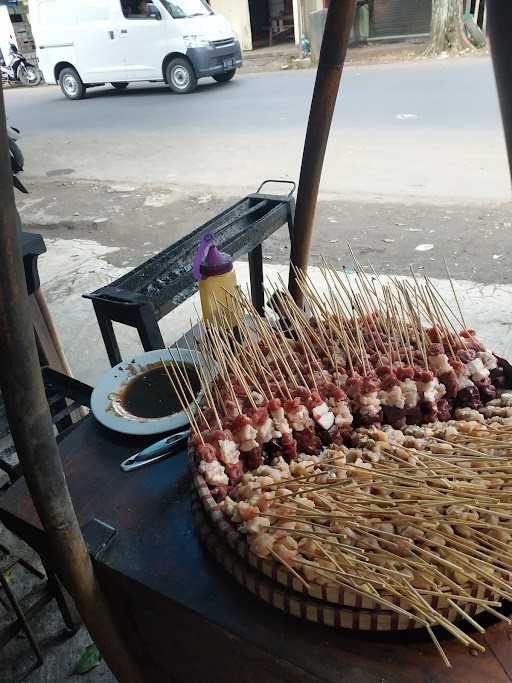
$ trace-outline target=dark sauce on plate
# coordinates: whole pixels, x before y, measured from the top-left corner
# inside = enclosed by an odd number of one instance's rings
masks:
[[[140,374],[130,381],[124,390],[121,401],[123,408],[131,415],[142,418],[161,418],[180,412],[182,408],[177,396],[173,389],[166,371],[162,366],[158,365]],[[187,375],[195,396],[199,392],[200,382],[193,364],[179,363],[180,370]]]

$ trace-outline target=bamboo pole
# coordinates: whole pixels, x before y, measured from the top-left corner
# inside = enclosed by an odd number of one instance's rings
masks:
[[[32,499],[47,536],[52,562],[72,596],[85,624],[115,676],[124,683],[143,683],[143,677],[136,662],[119,632],[108,605],[95,576],[91,560],[76,517],[67,486],[54,434],[49,408],[46,400],[34,337],[22,257],[19,219],[15,205],[7,137],[3,92],[0,84],[0,349],[0,384],[12,435]]]
[[[289,289],[298,305],[303,306],[303,294],[297,282],[297,274],[293,267],[307,272],[318,193],[322,170],[332,119],[337,97],[351,29],[353,24],[356,0],[332,0],[329,6],[320,54],[316,79],[304,147],[298,191],[290,258]]]
[[[490,38],[490,43],[496,82],[499,98],[504,131],[510,171],[512,175],[512,46],[510,40],[512,28],[512,3],[499,0],[487,0],[487,26]]]

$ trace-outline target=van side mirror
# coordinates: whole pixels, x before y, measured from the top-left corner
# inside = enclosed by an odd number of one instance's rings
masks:
[[[148,14],[146,15],[150,18],[153,18],[157,20],[161,20],[161,14],[158,8],[152,3],[148,3],[147,6],[147,10]]]

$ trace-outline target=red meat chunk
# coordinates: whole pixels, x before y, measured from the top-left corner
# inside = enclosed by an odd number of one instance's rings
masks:
[[[437,405],[437,417],[438,421],[443,422],[449,421],[451,419],[450,408],[449,402],[445,399],[441,399]]]
[[[283,435],[281,442],[282,451],[284,459],[289,463],[290,462],[297,459],[297,441],[288,433]]]
[[[432,381],[434,377],[434,373],[432,371],[426,370],[420,370],[415,373],[415,380],[419,382],[426,383]]]
[[[228,487],[224,485],[219,485],[212,489],[211,492],[214,499],[217,502],[224,500],[228,492]]]
[[[293,398],[298,398],[302,400],[304,402],[311,396],[311,392],[308,388],[301,386],[300,386],[296,388],[291,392]]]
[[[321,449],[322,445],[320,440],[316,434],[314,427],[310,427],[298,432],[293,433],[297,442],[297,452],[312,455],[319,453]]]
[[[455,398],[457,394],[459,386],[455,372],[453,371],[444,374],[439,378],[441,383],[446,387],[446,398]]]
[[[388,391],[394,386],[398,386],[400,383],[396,374],[394,373],[389,373],[388,375],[381,377],[382,387],[383,389]]]
[[[333,398],[337,401],[347,401],[348,399],[347,394],[340,388],[336,388],[332,395]]]
[[[479,382],[475,381],[475,385],[479,392],[481,400],[484,404],[490,401],[495,399],[497,394],[496,388],[491,382],[490,378],[485,379]]]
[[[466,364],[475,359],[476,357],[476,350],[469,348],[465,349],[461,349],[457,351],[457,355],[462,363]]]
[[[268,407],[271,412],[277,411],[281,406],[281,402],[280,399],[272,399],[269,403]]]
[[[415,373],[414,368],[410,367],[401,367],[396,369],[395,373],[397,377],[400,381],[404,381],[407,379],[414,379]]]
[[[227,476],[228,474],[229,480],[231,485],[235,485],[239,483],[243,476],[244,472],[243,463],[239,462],[234,464],[227,464],[224,466]]]
[[[454,356],[450,356],[449,359],[449,363],[453,369],[455,373],[461,373],[464,369],[464,364],[459,358]]]
[[[207,439],[208,443],[212,444],[216,444],[221,440],[234,440],[232,432],[227,429],[222,430],[212,430],[209,434]]]
[[[429,347],[427,352],[428,356],[433,356],[437,355],[445,353],[444,352],[444,348],[442,343],[430,343]]]
[[[310,397],[305,403],[308,408],[310,411],[314,408],[322,404],[323,403],[323,399],[321,397],[318,392],[314,391],[315,392],[312,392]]]
[[[285,401],[284,406],[285,413],[293,413],[296,409],[300,407],[301,403],[301,402],[300,398],[293,398],[295,399]]]
[[[478,410],[482,404],[478,388],[475,386],[469,386],[464,388],[459,391],[456,398],[456,402],[457,406],[462,407],[466,407]]]
[[[263,456],[261,447],[257,447],[245,453],[246,462],[249,469],[255,469],[263,464]]]
[[[197,447],[196,451],[199,458],[204,461],[209,463],[214,462],[217,458],[217,452],[215,447],[212,444],[207,443],[201,444]]]
[[[238,431],[248,424],[251,424],[251,420],[247,415],[241,414],[236,417],[233,421],[233,429],[234,431]]]
[[[440,331],[437,327],[433,327],[426,330],[426,333],[430,340],[435,343],[442,343],[442,336]]]
[[[268,411],[266,407],[260,407],[253,410],[252,415],[252,423],[254,427],[262,426],[268,418]]]

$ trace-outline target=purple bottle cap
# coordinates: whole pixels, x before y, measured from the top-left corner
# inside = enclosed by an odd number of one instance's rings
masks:
[[[203,279],[212,276],[224,274],[233,270],[233,263],[231,257],[226,253],[219,251],[213,243],[209,249],[205,259],[202,262],[200,266],[200,273]]]
[[[193,275],[196,280],[205,279],[210,276],[220,275],[229,272],[233,269],[233,263],[231,257],[227,254],[219,251],[214,244],[214,234],[208,233],[202,238],[195,256],[193,264]]]

